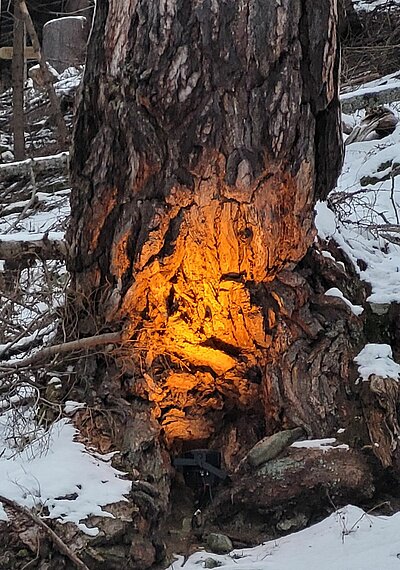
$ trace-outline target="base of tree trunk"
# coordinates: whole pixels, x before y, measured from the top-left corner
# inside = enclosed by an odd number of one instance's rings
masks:
[[[355,316],[341,300],[323,295],[328,288],[337,286],[355,303],[362,303],[367,293],[344,257],[346,268],[321,254],[316,243],[294,272],[280,272],[275,280],[264,286],[262,293],[270,308],[273,345],[280,350],[271,350],[264,371],[269,397],[263,396],[260,384],[254,383],[260,402],[249,410],[215,408],[207,399],[203,400],[201,422],[209,413],[213,419],[213,431],[204,442],[207,448],[220,450],[229,479],[212,490],[213,500],[202,509],[202,519],[193,529],[191,519],[198,506],[196,496],[172,466],[173,458],[189,446],[171,447],[157,412],[168,393],[163,392],[158,402],[148,402],[145,390],[140,398],[140,385],[151,380],[145,376],[132,381],[120,371],[121,353],[87,359],[81,362],[91,380],[70,397],[87,400],[91,408],[89,424],[86,410],[77,412],[75,420],[83,435],[102,451],[121,450],[115,459],[115,466],[131,474],[134,483],[130,499],[135,510],[133,535],[125,549],[132,569],[144,570],[172,551],[186,553],[202,544],[208,533],[218,531],[230,536],[236,546],[246,546],[302,528],[349,502],[374,506],[374,498],[380,487],[379,475],[381,455],[388,452],[391,432],[397,427],[384,419],[392,413],[393,400],[388,399],[387,408],[382,407],[382,391],[374,392],[367,382],[358,387],[353,357],[365,342],[362,319]],[[245,457],[258,441],[282,428],[292,428],[300,425],[305,437],[334,437],[340,427],[345,430],[341,440],[350,446],[349,450],[284,449],[278,456],[256,468],[250,468]],[[194,386],[190,383],[180,385],[180,397],[189,401],[202,384]],[[382,444],[378,449],[371,446],[370,432]],[[93,411],[96,407],[109,410],[109,416]],[[192,447],[204,443],[200,440],[192,441]],[[339,260],[340,252],[332,250]],[[246,531],[251,523],[252,532]]]

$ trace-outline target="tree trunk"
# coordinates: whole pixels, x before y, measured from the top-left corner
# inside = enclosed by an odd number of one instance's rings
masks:
[[[99,388],[101,394],[130,400],[131,424],[120,430],[135,467],[158,488],[158,508],[165,511],[169,484],[167,448],[171,454],[191,448],[224,445],[225,463],[232,468],[259,438],[278,429],[298,425],[317,437],[333,433],[350,413],[347,398],[351,343],[335,321],[351,320],[345,308],[321,298],[292,267],[304,257],[314,238],[313,206],[333,188],[342,162],[338,91],[337,0],[285,0],[279,3],[238,0],[169,2],[109,0],[98,2],[74,136],[72,218],[68,237],[72,253],[70,264],[76,296],[84,301],[88,317],[80,322],[86,334],[123,328],[125,342],[118,359],[122,389],[106,370]],[[318,301],[319,315],[312,315],[310,307]],[[142,533],[154,531],[149,522]],[[151,518],[142,508],[143,521]]]
[[[14,156],[16,160],[23,160],[25,157],[25,129],[24,106],[25,59],[25,43],[26,38],[25,31],[25,26],[18,3],[14,2],[13,48],[12,71],[13,101],[13,116]]]
[[[61,151],[64,149],[68,142],[68,131],[63,114],[62,113],[59,99],[57,97],[53,84],[53,79],[50,73],[46,62],[43,57],[40,42],[32,19],[27,7],[25,0],[15,0],[18,6],[19,12],[24,23],[31,40],[33,49],[37,55],[38,61],[42,75],[44,87],[50,102],[50,107],[52,112],[54,123],[57,129],[57,137]]]
[[[363,30],[363,26],[356,10],[353,3],[353,0],[338,0],[339,14],[339,30],[342,37],[356,36],[361,34]]]

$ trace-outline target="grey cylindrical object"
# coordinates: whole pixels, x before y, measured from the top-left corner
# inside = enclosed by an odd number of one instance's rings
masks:
[[[70,16],[52,20],[46,23],[43,29],[43,53],[46,61],[60,73],[69,67],[83,64],[85,60],[87,43],[89,28],[87,18],[80,16]]]
[[[247,456],[248,463],[253,467],[257,467],[277,457],[280,453],[294,442],[304,435],[304,432],[302,428],[293,428],[295,429],[282,431],[265,438],[257,443],[250,451]]]

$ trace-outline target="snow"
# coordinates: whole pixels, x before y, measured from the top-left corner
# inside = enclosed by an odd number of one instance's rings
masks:
[[[396,230],[400,220],[400,173],[396,171],[400,163],[400,122],[393,134],[380,140],[373,140],[347,145],[343,170],[335,190],[324,203],[320,202],[316,205],[316,224],[321,255],[338,263],[330,252],[323,250],[323,241],[333,239],[352,262],[361,279],[370,284],[372,292],[367,301],[381,306],[400,301],[400,233]],[[316,525],[304,530],[250,549],[237,550],[227,555],[217,555],[204,551],[196,552],[186,560],[181,556],[167,570],[197,570],[204,567],[204,560],[211,558],[218,562],[224,570],[310,570],[322,568],[326,570],[398,570],[400,566],[400,512],[388,518],[366,515],[361,509],[349,505]],[[400,376],[400,365],[394,361],[391,346],[384,344],[367,344],[354,359],[361,379],[368,380],[371,374],[398,380]],[[369,83],[341,96],[343,102],[353,97],[400,88],[400,74],[398,72]],[[291,447],[298,448],[327,450],[334,449],[348,450],[348,445],[338,443],[335,438],[297,441]],[[354,304],[337,288],[330,288],[324,294],[341,298],[357,316],[363,312],[363,307]],[[384,5],[384,1],[357,1],[357,8],[368,10]],[[344,117],[348,124],[354,126],[362,120],[364,112],[358,111]],[[400,120],[400,101],[388,106]],[[342,427],[337,433],[345,432]]]
[[[63,17],[62,17],[50,20],[45,23],[44,28],[48,26],[52,27],[51,26],[55,24],[57,26],[61,25],[66,21],[75,21],[81,23],[82,27],[84,27],[87,23],[87,18],[83,16],[65,16]]]
[[[361,378],[365,381],[368,381],[370,375],[372,374],[397,380],[400,378],[400,365],[393,360],[392,348],[386,344],[375,344],[371,343],[364,346],[360,353],[354,359],[358,366],[358,370]]]
[[[377,8],[381,8],[386,6],[400,5],[400,0],[353,0],[355,6],[357,10],[364,11],[372,11]]]
[[[316,225],[320,238],[324,240],[334,239],[337,244],[351,260],[361,279],[371,284],[372,292],[367,300],[371,303],[382,304],[400,301],[400,233],[396,230],[400,220],[400,176],[398,170],[400,162],[400,123],[393,134],[383,139],[354,143],[347,146],[343,170],[338,182],[338,186],[325,203],[318,202],[316,206]],[[397,72],[380,80],[386,88],[400,85]],[[380,82],[375,80],[350,95],[369,91]],[[399,104],[395,102],[389,107],[399,119]],[[362,112],[356,112],[353,116],[358,123],[362,118]]]
[[[95,536],[98,530],[83,522],[92,515],[110,517],[104,506],[122,500],[130,492],[131,482],[110,465],[112,454],[104,455],[88,449],[76,440],[78,433],[69,419],[63,418],[56,422],[48,434],[37,426],[34,406],[18,407],[24,399],[37,397],[34,389],[22,385],[15,394],[0,402],[0,493],[29,508],[41,509],[41,516],[74,523],[85,533]],[[400,158],[400,126],[387,138],[348,145],[343,171],[334,194],[324,203],[319,202],[316,207],[316,224],[320,239],[327,240],[333,238],[350,259],[361,278],[371,284],[372,292],[368,300],[372,303],[383,304],[400,301],[400,246],[385,239],[390,224],[397,225],[400,212],[400,177],[395,174]],[[323,521],[303,531],[272,541],[251,549],[238,550],[223,557],[202,551],[194,554],[185,562],[181,556],[169,569],[199,570],[206,558],[214,558],[225,570],[312,570],[323,566],[324,570],[400,570],[400,513],[389,517],[368,516],[358,507],[348,506]],[[62,224],[69,214],[68,188],[50,194],[38,186],[35,196],[37,208],[26,217],[12,211],[17,206],[23,209],[29,200],[16,201],[4,207],[0,225],[0,240],[19,240],[64,239]],[[396,379],[400,378],[400,365],[394,361],[391,346],[384,344],[367,344],[355,358],[361,379],[368,380],[371,374]],[[397,72],[342,95],[342,100],[400,87],[400,76]],[[30,310],[22,308],[18,316],[18,323],[30,323],[62,301],[62,295],[54,292],[50,306],[37,300]],[[75,92],[81,80],[82,71],[69,67],[54,85],[58,96]],[[338,443],[334,437],[295,442],[292,447],[327,451],[333,449],[348,450],[348,445]],[[353,304],[338,288],[330,288],[324,294],[340,298],[357,316],[363,312],[363,307]],[[85,407],[83,403],[69,400],[60,405],[60,413],[71,415]],[[371,10],[384,4],[384,0],[356,1],[358,9]],[[38,329],[11,345],[18,348],[41,335],[42,329]],[[43,288],[43,280],[36,279],[36,268],[30,270],[30,278],[33,282],[32,295]],[[355,125],[364,117],[361,111],[344,117],[349,125]],[[62,381],[52,373],[49,383],[55,388],[62,387]],[[51,139],[52,134],[43,121],[42,137]],[[32,94],[31,103],[41,104],[43,94]],[[323,256],[336,261],[329,251],[320,251]],[[7,520],[7,516],[0,504],[0,520]],[[389,106],[400,117],[398,103]],[[10,347],[9,343],[0,346],[3,353]]]
[[[122,474],[110,465],[109,456],[102,458],[100,454],[91,455],[82,444],[74,440],[78,432],[68,420],[62,419],[55,424],[48,434],[44,434],[22,450],[18,449],[20,444],[15,432],[19,430],[15,424],[16,418],[10,418],[12,411],[0,415],[0,494],[7,497],[28,508],[47,508],[49,513],[47,518],[56,519],[63,523],[73,522],[85,533],[95,537],[99,529],[89,527],[82,521],[92,515],[107,517],[113,516],[101,507],[124,499],[124,495],[130,493],[131,481],[121,479]],[[0,505],[0,520],[7,520],[7,515]]]
[[[400,88],[400,82],[399,73],[397,72],[390,75],[368,83],[367,86],[362,86],[357,89],[341,94],[340,98],[342,102],[353,98],[357,96],[362,96],[371,95],[396,88]],[[344,115],[344,117],[347,121],[351,121],[351,115]]]
[[[348,450],[349,446],[346,444],[339,444],[335,438],[325,438],[323,439],[315,439],[299,441],[294,442],[290,447],[298,448],[302,448],[319,449],[323,451],[326,451],[334,449],[339,449]]]
[[[363,310],[364,310],[362,306],[352,304],[350,300],[348,300],[338,288],[331,288],[325,292],[326,297],[327,296],[331,296],[336,297],[342,299],[355,315],[358,316],[362,314]]]
[[[318,230],[318,234],[321,238],[326,240],[335,235],[337,228],[337,224],[334,212],[329,208],[326,202],[322,202],[318,201],[315,208],[316,215],[315,219],[315,223]]]
[[[73,415],[75,412],[81,409],[85,408],[86,404],[78,402],[71,400],[67,400],[64,405],[64,410],[65,414],[69,415]]]
[[[0,234],[0,241],[6,242],[15,241],[37,241],[45,239],[51,240],[55,241],[64,239],[64,232],[55,232],[33,233],[25,231],[23,232],[16,232],[12,234]]]
[[[130,492],[131,482],[121,478],[123,474],[113,468],[110,463],[111,457],[87,450],[83,444],[75,441],[78,432],[68,418],[59,419],[47,433],[37,423],[38,414],[36,408],[38,391],[32,387],[23,384],[0,401],[0,493],[26,507],[38,509],[42,516],[76,524],[82,531],[94,537],[99,529],[90,527],[85,519],[92,515],[110,517],[104,506],[122,500]],[[0,345],[0,360],[12,350],[16,356],[7,358],[7,365],[24,357],[28,348],[36,350],[50,341],[49,335],[55,335],[59,316],[54,312],[64,301],[64,289],[67,278],[65,266],[60,261],[48,261],[44,272],[41,262],[22,270],[19,281],[22,293],[21,302],[14,305],[12,316],[13,325],[22,329],[24,334]],[[69,214],[69,193],[68,182],[60,172],[38,174],[35,189],[26,185],[23,196],[24,200],[16,199],[5,207],[0,222],[0,241],[15,241],[58,240],[64,238],[64,223]],[[78,77],[76,71],[66,71],[57,85],[62,90],[72,88]],[[59,414],[72,415],[85,405],[81,403],[70,400],[59,406]],[[61,380],[51,372],[49,383],[56,389],[62,386]],[[24,207],[32,205],[29,196],[34,190],[35,206],[25,212]],[[7,520],[7,516],[0,502],[0,520]],[[0,299],[4,306],[7,301],[6,292],[1,291]],[[35,159],[36,163],[49,160],[48,156]],[[66,152],[50,158],[61,158]],[[25,183],[30,184],[28,176]]]
[[[227,555],[217,555],[204,551],[196,552],[185,561],[183,557],[172,563],[168,570],[198,570],[204,567],[204,561],[209,557],[220,563],[223,570],[317,570],[327,570],[398,570],[400,566],[400,545],[399,541],[400,525],[400,513],[388,517],[367,515],[362,509],[349,505],[314,526],[279,539],[270,541],[254,548],[236,550]]]

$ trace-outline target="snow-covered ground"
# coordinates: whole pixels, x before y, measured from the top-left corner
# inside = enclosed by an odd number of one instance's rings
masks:
[[[111,455],[102,455],[80,443],[71,416],[83,405],[69,400],[59,407],[59,419],[48,432],[40,427],[39,393],[27,381],[35,382],[34,374],[28,371],[19,379],[19,385],[7,392],[5,384],[11,377],[0,379],[0,494],[40,513],[42,517],[54,518],[62,522],[73,522],[85,533],[95,536],[98,529],[87,526],[85,520],[92,515],[108,517],[113,516],[101,507],[124,499],[132,483],[111,466]],[[39,262],[22,269],[19,278],[19,290],[0,288],[0,316],[1,334],[7,337],[6,342],[0,343],[0,364],[7,365],[25,356],[24,350],[37,350],[54,336],[57,325],[57,309],[64,301],[65,286],[68,278],[62,261]],[[28,175],[23,179],[13,181],[11,186],[0,185],[0,241],[34,241],[43,239],[56,240],[63,239],[65,227],[69,214],[69,184],[65,170],[59,168],[36,176]],[[77,90],[82,72],[71,68],[63,73],[55,85],[58,95],[68,95]],[[41,105],[44,94],[34,90],[30,84],[26,94],[28,106]],[[39,132],[39,138],[47,145],[52,143],[52,133]],[[10,140],[6,133],[0,133],[3,147],[11,151]],[[3,314],[8,314],[11,331],[4,325]],[[0,521],[8,519],[0,502]],[[61,380],[54,377],[49,383],[56,389]],[[0,174],[10,165],[0,164]],[[61,156],[57,156],[37,160],[51,161]]]
[[[361,509],[349,505],[333,514],[323,521],[307,529],[253,548],[236,550],[227,555],[217,555],[203,551],[195,553],[186,561],[180,556],[167,570],[198,570],[205,567],[205,561],[210,558],[216,561],[223,570],[367,570],[397,570],[400,566],[400,513],[387,517],[379,517],[366,514]]]
[[[83,521],[91,515],[112,517],[112,515],[100,507],[125,499],[123,494],[128,494],[131,486],[131,481],[120,478],[124,475],[109,465],[112,454],[103,456],[97,453],[88,451],[83,444],[75,441],[77,431],[68,419],[62,419],[55,423],[48,434],[36,428],[33,414],[27,409],[24,414],[14,409],[0,416],[0,494],[29,508],[34,508],[46,518],[54,518],[62,522],[73,522],[85,533],[95,537],[99,529],[86,526]],[[24,445],[29,431],[29,426],[35,437],[34,441],[28,445]],[[0,502],[0,520],[7,520],[7,516]]]
[[[347,146],[344,167],[336,189],[326,203],[318,203],[316,209],[316,223],[319,235],[324,239],[332,238],[350,258],[361,279],[371,284],[372,292],[368,300],[373,303],[384,304],[400,300],[400,235],[399,231],[400,215],[400,152],[400,125],[398,124],[393,134],[382,139],[351,143]],[[351,93],[354,95],[369,91],[377,86],[375,81]],[[399,86],[398,74],[393,74],[387,78],[387,85]],[[388,106],[400,119],[400,100]],[[355,124],[363,117],[362,112],[357,112],[348,118]]]

